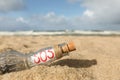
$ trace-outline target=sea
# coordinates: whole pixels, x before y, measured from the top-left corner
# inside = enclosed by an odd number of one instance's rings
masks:
[[[88,35],[92,36],[90,35],[95,36],[120,36],[120,31],[111,31],[97,30],[43,30],[45,31],[40,30],[36,31],[37,30],[30,30],[28,31],[0,31],[0,35],[3,36],[15,36],[13,35],[18,36],[24,36],[22,35],[27,36],[31,35],[34,36],[40,36],[38,35],[47,36],[57,36],[61,35],[68,36],[68,35],[75,36],[83,36],[81,35],[86,36],[90,36]]]

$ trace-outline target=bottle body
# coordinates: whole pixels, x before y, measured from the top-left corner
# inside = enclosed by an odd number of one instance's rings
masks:
[[[42,64],[48,64],[53,61],[60,58],[65,55],[67,55],[69,51],[69,46],[68,48],[67,43],[61,43],[63,44],[59,44],[52,47],[49,47],[41,49],[36,52],[32,54],[29,54],[27,59],[28,65],[28,67],[31,67]]]
[[[10,72],[23,70],[27,68],[26,61],[26,57],[27,59],[26,55],[21,53],[14,50],[10,50],[8,51],[7,51],[3,53],[0,54],[0,74],[9,73]]]
[[[55,54],[54,48],[53,47],[49,47],[47,48],[41,49],[34,53],[30,54],[28,54],[27,59],[28,68],[29,67],[31,67],[42,64],[47,64],[55,60],[56,59]]]

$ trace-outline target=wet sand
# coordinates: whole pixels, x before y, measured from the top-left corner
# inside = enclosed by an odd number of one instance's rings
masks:
[[[30,69],[16,72],[7,73],[3,75],[0,75],[0,80],[120,80],[120,36],[0,36],[0,52],[2,52],[8,49],[12,49],[16,50],[25,54],[29,54],[30,52],[34,52],[42,48],[47,47],[52,45],[57,44],[64,42],[70,41],[74,41],[76,46],[77,50],[72,52],[67,56],[65,56],[62,58],[54,62],[51,66],[47,66],[43,65],[37,66]]]

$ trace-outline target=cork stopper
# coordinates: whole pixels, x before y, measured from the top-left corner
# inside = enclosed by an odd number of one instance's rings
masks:
[[[70,42],[68,43],[64,43],[57,45],[59,46],[54,46],[54,49],[56,54],[55,54],[57,59],[63,56],[63,55],[75,50],[76,50],[76,48],[74,44],[74,42]]]
[[[76,50],[74,43],[75,42],[68,42],[70,43],[66,43],[63,45],[61,47],[63,53],[66,53]]]
[[[74,44],[74,42],[70,41],[72,42],[70,42],[67,44],[69,51],[70,52],[76,50],[76,48]]]

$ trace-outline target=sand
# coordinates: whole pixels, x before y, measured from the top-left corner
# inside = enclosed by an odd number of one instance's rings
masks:
[[[72,52],[67,56],[65,56],[62,58],[54,62],[51,66],[47,66],[43,65],[37,66],[30,69],[25,70],[16,72],[7,73],[3,75],[0,75],[0,80],[120,80],[120,36],[0,36],[0,52],[2,52],[6,50],[7,49],[12,49],[16,50],[25,54],[29,54],[30,52],[34,52],[42,48],[68,41],[74,41],[76,46],[77,50]]]

